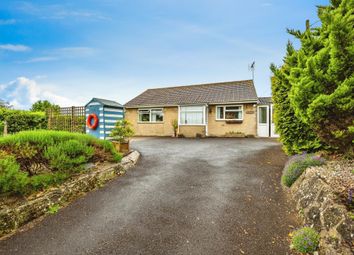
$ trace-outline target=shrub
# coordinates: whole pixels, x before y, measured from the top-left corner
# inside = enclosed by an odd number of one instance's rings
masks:
[[[31,190],[42,190],[50,186],[51,186],[62,183],[64,181],[69,177],[67,174],[59,172],[55,173],[49,173],[37,175],[31,177],[29,183]]]
[[[115,149],[110,141],[100,140],[88,135],[61,131],[53,131],[39,130],[37,131],[26,131],[0,138],[0,193],[8,192],[19,193],[24,193],[36,190],[41,190],[53,185],[60,184],[78,171],[82,169],[83,164],[90,162],[106,161],[115,162],[119,162],[122,157]]]
[[[178,127],[178,120],[177,119],[173,119],[171,122],[171,124],[173,128],[174,133],[174,137],[177,137]]]
[[[0,108],[0,125],[2,128],[0,131],[1,134],[3,131],[3,123],[5,119],[8,124],[8,133],[15,133],[26,130],[43,129],[47,128],[47,120],[44,112],[36,112],[17,110],[2,108]]]
[[[318,247],[319,243],[320,236],[319,235],[315,230],[309,227],[305,227],[293,232],[293,235],[291,243],[291,247],[299,252],[304,253],[311,253],[316,251]]]
[[[318,156],[312,155],[303,154],[301,155],[297,155],[292,157],[285,166],[284,169],[282,177],[282,184],[288,187],[291,187],[294,182],[298,179],[305,170],[307,168],[313,166],[318,166],[324,164],[324,159]]]
[[[26,173],[20,171],[20,167],[13,156],[2,156],[0,159],[0,192],[2,193],[9,192],[20,193],[24,193],[29,182],[27,173]]]
[[[132,126],[130,122],[126,120],[118,120],[116,124],[114,129],[112,129],[111,133],[111,137],[115,140],[116,140],[122,143],[127,142],[129,138],[133,136],[134,134],[134,130],[133,132]]]
[[[54,170],[65,171],[75,171],[78,167],[87,162],[93,156],[94,152],[94,148],[76,140],[68,140],[48,147],[44,153],[44,157],[49,160],[50,165]]]

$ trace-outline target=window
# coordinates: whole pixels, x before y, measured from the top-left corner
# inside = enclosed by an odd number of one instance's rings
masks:
[[[188,106],[186,107],[180,107],[180,124],[183,125],[199,125],[204,124],[205,119],[204,116],[204,106]]]
[[[151,122],[162,122],[163,120],[163,114],[162,109],[152,109],[151,112]]]
[[[267,107],[259,107],[259,123],[262,124],[266,124],[267,122]]]
[[[163,110],[161,109],[141,109],[143,110],[138,110],[139,118],[139,122],[162,122],[163,120]]]
[[[243,120],[243,106],[217,106],[216,109],[216,119],[219,120]]]

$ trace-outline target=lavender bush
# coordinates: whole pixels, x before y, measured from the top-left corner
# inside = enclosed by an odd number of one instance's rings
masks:
[[[311,253],[316,251],[318,247],[319,243],[320,236],[319,235],[315,230],[309,227],[304,227],[294,232],[292,238],[291,247],[299,252],[304,253]]]
[[[282,177],[282,182],[285,186],[290,187],[301,175],[305,170],[307,168],[313,166],[319,166],[324,164],[325,160],[319,156],[312,154],[303,153],[303,154],[292,156],[286,164],[284,168],[284,169]]]

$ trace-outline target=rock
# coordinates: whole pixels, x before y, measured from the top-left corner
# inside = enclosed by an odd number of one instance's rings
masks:
[[[303,219],[305,224],[309,225],[319,232],[321,237],[319,249],[319,254],[324,255],[348,255],[354,254],[354,225],[353,221],[349,216],[347,209],[340,201],[338,194],[334,192],[333,186],[331,186],[330,176],[336,176],[342,172],[339,164],[329,162],[326,166],[312,167],[307,169],[293,185],[290,190],[293,197],[297,205],[297,209],[303,212]],[[333,169],[334,165],[337,168]]]
[[[331,227],[335,227],[344,217],[345,213],[341,207],[334,205],[327,207],[323,212],[323,221],[324,225],[328,231]]]
[[[306,224],[311,226],[312,227],[317,231],[321,231],[322,225],[321,226],[320,213],[320,209],[318,206],[314,206],[304,210],[304,216]]]
[[[4,209],[0,211],[0,236],[7,233],[11,232],[11,230],[16,228],[17,224],[17,219],[16,215],[13,210],[8,209]]]
[[[354,221],[349,218],[347,218],[340,222],[336,228],[336,229],[343,239],[349,244],[351,244],[352,247],[354,247]]]

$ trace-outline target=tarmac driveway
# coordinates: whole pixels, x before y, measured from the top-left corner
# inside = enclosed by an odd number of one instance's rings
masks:
[[[275,254],[279,255],[289,253],[287,237],[292,227],[296,225],[296,219],[279,184],[282,168],[286,158],[277,142],[270,139],[192,139],[142,138],[134,141],[132,146],[142,152],[142,157],[137,166],[122,177],[116,179],[97,191],[92,192],[63,209],[57,214],[46,218],[30,230],[17,234],[6,240],[0,242],[0,254],[34,254],[66,254],[219,254]]]

